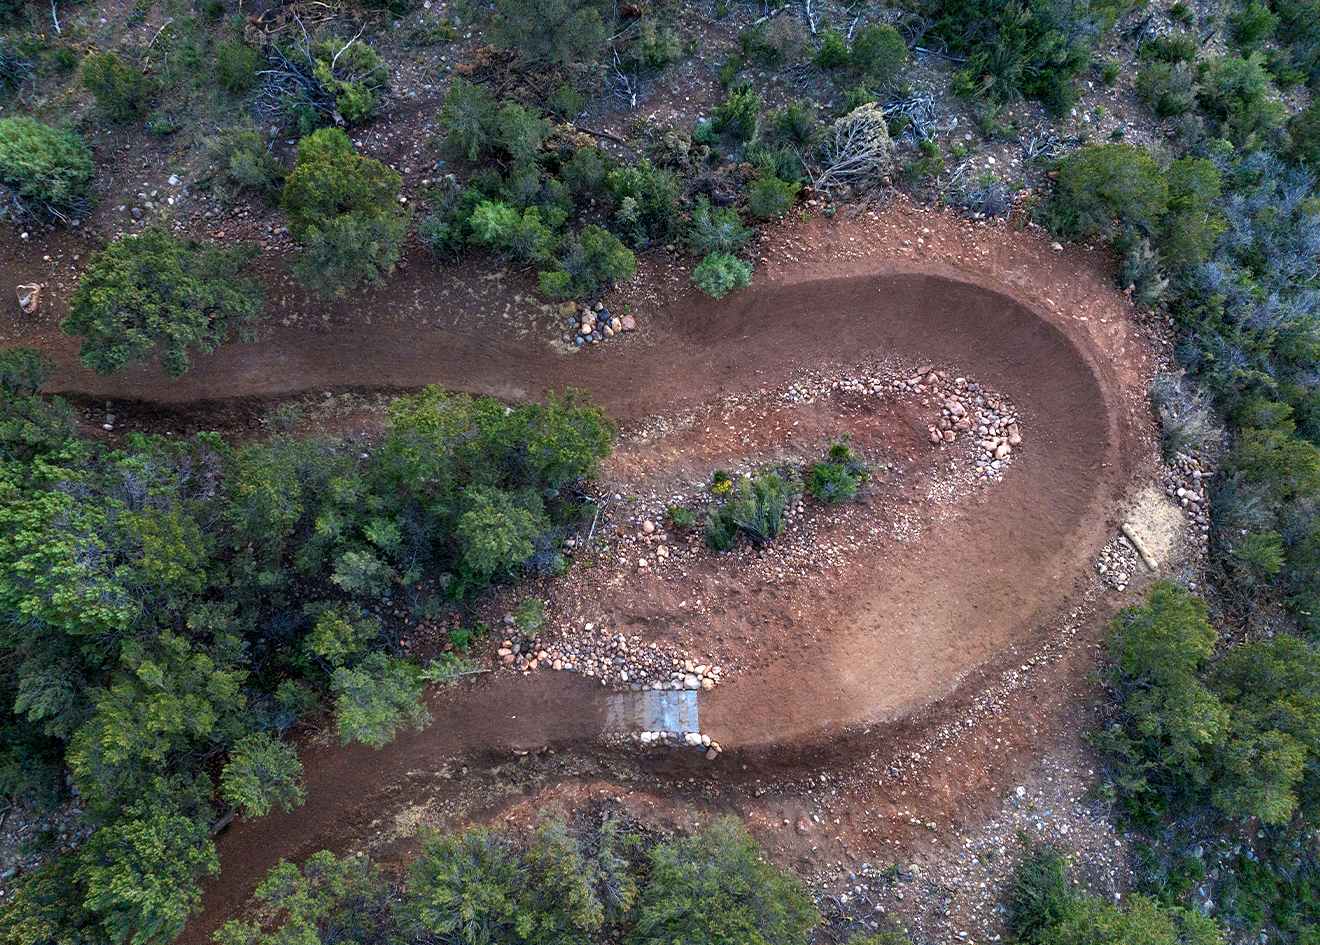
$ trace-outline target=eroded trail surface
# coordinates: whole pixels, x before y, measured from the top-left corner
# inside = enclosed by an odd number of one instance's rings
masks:
[[[1071,592],[1086,559],[1103,544],[1106,513],[1122,494],[1136,462],[1129,441],[1140,369],[1115,355],[1113,341],[1057,302],[1043,305],[1030,277],[990,279],[935,261],[833,262],[825,279],[806,265],[718,303],[685,298],[649,314],[642,333],[599,353],[556,354],[542,344],[475,333],[386,324],[321,334],[275,329],[258,346],[233,346],[203,360],[183,380],[166,384],[146,369],[103,379],[84,374],[65,353],[53,387],[109,398],[185,402],[350,387],[412,388],[432,384],[519,400],[569,386],[587,388],[608,413],[623,420],[784,379],[805,366],[829,366],[875,356],[932,362],[983,382],[1013,400],[1028,436],[1009,474],[947,527],[936,526],[904,554],[830,588],[830,633],[799,660],[774,662],[702,694],[701,728],[727,748],[719,763],[728,770],[810,757],[804,749],[854,725],[897,721],[954,692],[969,672],[1030,641]],[[190,925],[186,939],[200,942],[237,909],[269,866],[344,841],[455,757],[475,759],[494,749],[568,745],[595,740],[603,723],[604,693],[597,682],[563,673],[497,678],[446,693],[432,707],[435,723],[376,752],[360,747],[315,750],[305,759],[307,803],[296,811],[233,826],[219,841],[223,873],[206,887],[205,913]],[[1094,282],[1079,282],[1073,292],[1096,291]]]

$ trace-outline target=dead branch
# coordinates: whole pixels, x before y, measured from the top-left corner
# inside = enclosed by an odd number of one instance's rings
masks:
[[[611,83],[611,90],[618,97],[628,103],[628,107],[636,109],[640,87],[640,77],[635,64],[626,72],[616,49],[613,55],[613,69]]]
[[[909,126],[919,139],[929,139],[938,132],[938,112],[934,98],[930,94],[922,92],[914,92],[905,96],[894,95],[881,109],[888,118],[902,116],[908,120]]]
[[[577,130],[599,138],[603,138],[623,144],[627,144],[627,139],[607,131],[595,130],[580,126],[575,126]]]
[[[146,46],[145,48],[151,48],[157,40],[163,31],[173,23],[173,17],[169,17],[161,26]]]

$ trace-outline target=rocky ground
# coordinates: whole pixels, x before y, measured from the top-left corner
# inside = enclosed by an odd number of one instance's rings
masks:
[[[855,531],[884,532],[888,537],[911,541],[921,532],[912,518],[895,518],[885,507],[844,509],[801,495],[785,511],[785,534],[763,546],[744,544],[727,554],[707,550],[700,525],[718,500],[712,493],[713,455],[704,476],[685,482],[656,482],[645,473],[610,481],[604,492],[591,498],[599,512],[564,544],[564,556],[582,566],[564,581],[547,584],[548,625],[520,633],[512,611],[488,620],[503,632],[493,653],[493,668],[526,673],[542,669],[580,673],[619,689],[709,690],[724,678],[723,659],[735,673],[743,655],[735,651],[707,652],[704,660],[676,641],[675,645],[617,632],[604,625],[605,617],[573,619],[565,603],[592,600],[593,588],[607,587],[631,574],[683,581],[688,570],[729,554],[752,564],[766,583],[844,566],[857,547],[841,547],[821,540],[820,532],[844,514]],[[976,382],[924,363],[911,370],[888,366],[848,372],[806,374],[800,382],[730,398],[704,409],[707,419],[727,424],[734,414],[760,414],[763,420],[774,413],[818,403],[838,413],[844,399],[900,403],[903,409],[928,416],[925,428],[930,443],[941,448],[942,474],[931,479],[924,497],[941,516],[954,515],[958,502],[1004,476],[1024,438],[1011,403]],[[622,431],[620,452],[625,454],[679,428],[694,428],[696,416],[650,416]],[[731,474],[753,473],[766,464],[764,453],[729,465]],[[696,598],[679,606],[698,618],[710,606]],[[612,461],[605,477],[635,462],[627,456]],[[891,471],[889,458],[876,462],[876,475],[883,478]],[[694,525],[679,526],[674,517],[689,512]],[[704,449],[712,455],[718,447],[707,440]],[[801,457],[801,470],[816,457]],[[848,423],[841,415],[836,422],[841,431]],[[506,595],[491,606],[510,601]]]

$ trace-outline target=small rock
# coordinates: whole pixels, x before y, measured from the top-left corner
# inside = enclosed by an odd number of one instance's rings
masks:
[[[624,315],[621,320],[621,327],[623,331],[628,332],[635,330],[636,324],[634,317],[630,315]]]

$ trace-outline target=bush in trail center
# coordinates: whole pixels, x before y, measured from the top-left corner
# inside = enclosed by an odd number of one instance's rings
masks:
[[[259,282],[239,275],[255,251],[249,247],[218,248],[185,241],[155,226],[136,236],[127,236],[95,254],[75,289],[61,330],[84,339],[78,353],[83,363],[98,374],[106,375],[133,362],[148,363],[159,354],[165,375],[178,378],[191,367],[190,350],[210,353],[226,341],[232,328],[239,329],[242,340],[256,340],[250,324],[261,311],[264,296]]]

